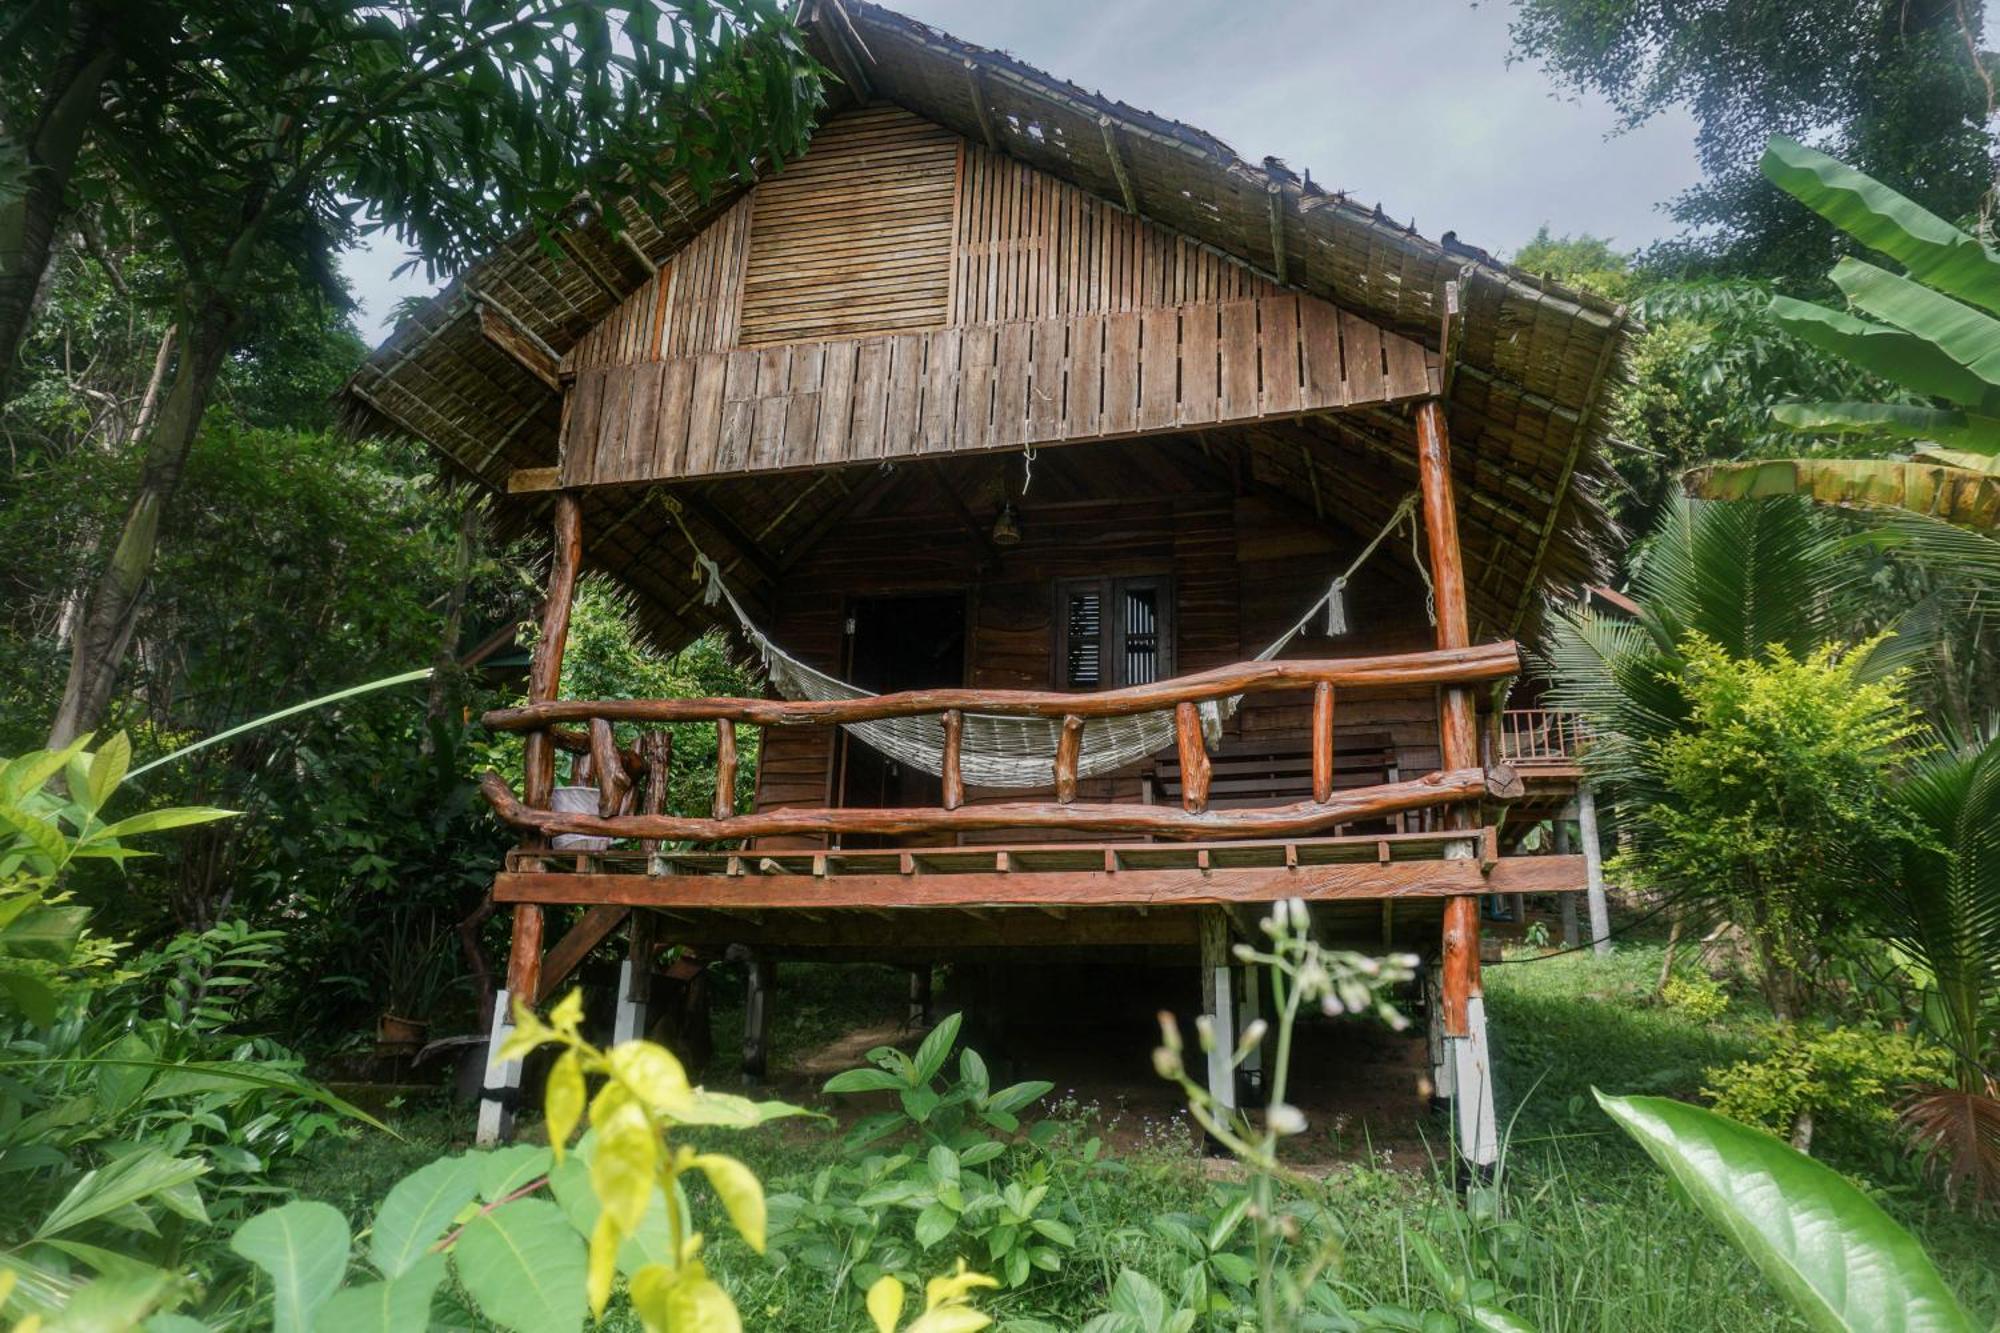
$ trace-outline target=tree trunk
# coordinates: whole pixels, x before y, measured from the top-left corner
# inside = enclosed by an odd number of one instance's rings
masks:
[[[1682,931],[1683,921],[1680,913],[1676,912],[1671,921],[1669,938],[1665,947],[1663,959],[1656,983],[1655,998],[1659,998],[1664,995],[1665,988],[1672,975]]]
[[[426,718],[433,725],[442,719],[453,693],[449,676],[457,663],[464,611],[469,592],[480,535],[481,513],[477,496],[467,491],[460,516],[454,562],[453,581],[448,597],[440,633],[439,650],[434,662],[427,695]],[[427,727],[421,745],[424,754],[432,753],[435,745],[430,731]]]
[[[103,15],[95,4],[79,3],[72,9],[64,41],[31,124],[19,144],[28,164],[28,184],[20,198],[0,205],[0,404],[11,396],[20,347],[33,323],[59,224],[64,213],[73,169],[97,108],[100,89],[116,61],[115,53],[106,46]]]
[[[163,518],[177,491],[209,397],[230,345],[233,321],[229,307],[213,292],[192,292],[186,299],[187,309],[179,322],[184,334],[174,380],[147,441],[142,474],[118,542],[94,584],[72,644],[70,669],[48,744],[54,749],[101,724],[135,627],[145,585],[153,565]]]

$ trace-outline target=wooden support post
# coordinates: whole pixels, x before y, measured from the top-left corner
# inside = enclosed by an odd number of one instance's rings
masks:
[[[1203,1007],[1211,1036],[1206,1065],[1206,1085],[1220,1115],[1227,1117],[1237,1109],[1234,1062],[1236,1026],[1230,938],[1231,929],[1228,913],[1219,907],[1202,910],[1200,921],[1201,978]]]
[[[1431,1075],[1431,1105],[1433,1110],[1448,1110],[1453,1097],[1452,1066],[1447,1054],[1447,1045],[1444,1034],[1442,1001],[1443,991],[1441,966],[1435,962],[1425,966],[1424,980],[1427,1020],[1427,1052]]]
[[[1181,771],[1183,806],[1189,813],[1201,813],[1207,808],[1211,774],[1211,764],[1206,751],[1198,706],[1190,701],[1176,704],[1175,717],[1176,744]]]
[[[638,741],[645,768],[645,783],[640,802],[640,813],[657,816],[665,811],[670,775],[672,748],[672,733],[664,728],[644,732]],[[648,857],[648,873],[655,873],[653,859],[659,851],[660,839],[642,839],[639,847]]]
[[[1572,892],[1559,894],[1563,947],[1573,949],[1579,944],[1580,936],[1576,897]],[[1569,823],[1569,810],[1564,810],[1554,821],[1554,851],[1556,855],[1568,855],[1571,851],[1571,843]]]
[[[1459,895],[1446,901],[1444,916],[1442,974],[1442,1031],[1451,1067],[1458,1146],[1462,1161],[1477,1175],[1489,1171],[1497,1160],[1497,1140],[1479,968],[1479,916],[1477,895]],[[1442,400],[1429,398],[1416,407],[1416,427],[1419,479],[1427,547],[1435,592],[1438,647],[1463,648],[1470,643],[1464,562],[1458,534],[1447,422]],[[1471,690],[1460,685],[1442,689],[1440,704],[1440,748],[1443,765],[1480,763],[1475,703]],[[1476,822],[1475,810],[1455,806],[1446,812],[1447,829],[1470,829]],[[1474,838],[1447,848],[1447,859],[1476,859],[1479,853]]]
[[[1588,906],[1592,946],[1597,957],[1607,957],[1611,952],[1610,927],[1602,864],[1601,846],[1593,791],[1586,785],[1580,788],[1577,800],[1579,832],[1586,869]]]
[[[609,818],[620,813],[632,785],[619,752],[610,722],[600,717],[589,720],[589,756],[599,794],[598,809],[600,817]]]
[[[477,1119],[476,1144],[482,1147],[490,1147],[512,1138],[515,1103],[521,1080],[521,1063],[517,1060],[501,1060],[498,1053],[512,1032],[510,991],[502,988],[496,994],[489,1032],[488,1055]]]
[[[774,962],[759,959],[751,961],[748,969],[743,1033],[742,1066],[745,1080],[754,1083],[762,1081],[768,1073],[770,1007],[776,974]]]
[[[963,713],[956,709],[948,709],[942,714],[943,750],[941,767],[942,803],[945,810],[956,810],[964,804],[964,785],[961,770],[961,749],[963,729]]]
[[[514,910],[512,936],[506,976],[506,988],[511,995],[531,1005],[539,994],[543,963],[543,945],[545,924],[544,909],[540,904],[521,903]]]
[[[735,723],[727,718],[717,720],[717,776],[712,808],[713,818],[725,821],[735,814],[735,789],[737,780],[738,756]]]
[[[1322,681],[1315,685],[1311,730],[1312,791],[1314,801],[1324,803],[1331,799],[1334,786],[1334,694],[1331,683]]]
[[[1061,805],[1075,802],[1084,723],[1082,718],[1070,713],[1063,718],[1057,744],[1054,778],[1057,800]]]
[[[556,699],[582,550],[581,512],[577,496],[566,492],[556,496],[550,577],[540,620],[540,633],[531,657],[527,694],[531,703],[546,703]],[[546,727],[528,731],[524,741],[523,774],[523,802],[531,809],[548,810],[554,785],[555,742]]]
[[[1125,161],[1117,129],[1111,117],[1107,115],[1100,115],[1098,122],[1107,156],[1126,211],[1137,216],[1139,211],[1134,186]]]

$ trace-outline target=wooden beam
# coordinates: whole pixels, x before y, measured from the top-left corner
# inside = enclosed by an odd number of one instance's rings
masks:
[[[1444,289],[1444,312],[1441,318],[1439,343],[1440,371],[1439,397],[1449,400],[1464,333],[1464,323],[1461,306],[1462,294],[1461,284],[1456,280],[1446,282]]]
[[[745,838],[810,835],[957,833],[1037,829],[1154,835],[1185,838],[1308,835],[1336,826],[1441,805],[1481,800],[1509,801],[1521,795],[1521,782],[1510,770],[1472,767],[1337,793],[1327,802],[1308,801],[1257,808],[1199,811],[1162,805],[1107,803],[1010,802],[964,806],[956,809],[887,807],[785,808],[755,811],[728,818],[628,815],[607,819],[583,813],[559,813],[524,805],[495,771],[481,777],[481,790],[502,820],[523,832],[709,842]]]
[[[528,494],[549,492],[561,489],[560,470],[558,466],[512,469],[507,479],[507,490],[509,494]]]
[[[1581,856],[1504,857],[1489,875],[1481,875],[1477,860],[1396,861],[1383,865],[1365,862],[1244,869],[1123,869],[1115,873],[1091,870],[1026,873],[973,872],[911,877],[889,874],[814,877],[808,874],[744,876],[503,872],[495,878],[494,899],[500,902],[549,904],[582,903],[695,911],[862,910],[1077,907],[1167,907],[1269,902],[1297,896],[1312,901],[1458,896],[1471,894],[1575,892],[1586,874]]]
[[[936,688],[828,701],[736,698],[570,700],[539,702],[485,712],[483,724],[499,731],[530,731],[555,723],[587,722],[590,718],[655,723],[728,719],[751,725],[821,725],[940,713],[948,709],[1015,717],[1107,717],[1143,713],[1232,695],[1308,687],[1323,682],[1345,689],[1481,683],[1519,674],[1520,658],[1516,644],[1503,642],[1467,647],[1353,658],[1268,660],[1234,664],[1150,684],[1085,693],[971,688]]]
[[[1125,162],[1116,124],[1110,116],[1099,114],[1098,123],[1112,172],[1119,187],[1126,211],[1134,215],[1139,213],[1134,186]]]
[[[602,904],[591,907],[546,955],[537,991],[531,1002],[537,1007],[547,1004],[588,954],[628,916],[631,910],[628,906]]]
[[[1274,273],[1280,286],[1287,284],[1287,257],[1284,234],[1284,192],[1281,185],[1275,181],[1267,185],[1267,191],[1270,237],[1274,255]]]
[[[555,699],[560,678],[572,606],[582,558],[582,528],[580,504],[574,493],[560,493],[555,501],[552,553],[549,582],[541,615],[540,634],[531,656],[527,695],[532,704],[546,704]],[[554,783],[554,744],[545,726],[531,729],[524,746],[524,797],[531,808],[546,809]]]
[[[482,336],[552,392],[561,392],[559,373],[560,359],[551,348],[502,307],[489,299],[476,298]]]
[[[1000,152],[1000,145],[986,103],[986,99],[977,61],[966,58],[963,62],[967,80],[968,91],[985,144],[991,151]]]

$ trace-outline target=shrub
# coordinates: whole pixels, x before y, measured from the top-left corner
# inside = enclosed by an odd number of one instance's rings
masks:
[[[1824,1029],[1783,1026],[1773,1029],[1766,1055],[1706,1071],[1703,1095],[1711,1098],[1716,1111],[1740,1122],[1790,1136],[1803,1151],[1819,1128],[1834,1131],[1837,1146],[1857,1147],[1877,1140],[1895,1128],[1898,1093],[1914,1084],[1939,1082],[1949,1067],[1938,1051],[1900,1034],[1865,1027],[1843,1026]]]
[[[1727,1012],[1730,1002],[1728,994],[1720,984],[1705,973],[1671,976],[1662,988],[1661,997],[1668,1007],[1704,1023],[1714,1022]]]

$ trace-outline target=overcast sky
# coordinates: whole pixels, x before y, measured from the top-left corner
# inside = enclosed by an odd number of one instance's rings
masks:
[[[1216,134],[1249,161],[1273,154],[1327,187],[1373,203],[1434,239],[1448,230],[1505,258],[1547,221],[1559,233],[1591,232],[1631,249],[1675,230],[1658,205],[1697,180],[1692,120],[1677,111],[1615,138],[1615,117],[1601,101],[1561,95],[1533,65],[1507,65],[1509,6],[1500,0],[1083,0],[890,0],[891,4],[970,42],[999,48],[1069,81]],[[343,264],[363,305],[357,321],[371,345],[385,335],[395,301],[431,290],[418,274],[391,276],[404,255],[392,240],[349,252]]]

